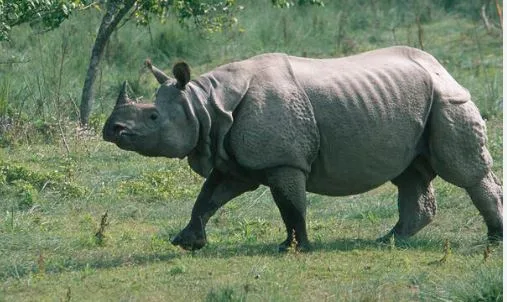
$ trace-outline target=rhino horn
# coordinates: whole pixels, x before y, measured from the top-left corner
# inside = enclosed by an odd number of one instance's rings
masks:
[[[122,87],[116,102],[116,107],[122,105],[130,103],[127,92],[128,86],[128,85],[127,81],[124,81],[122,85]]]
[[[155,77],[159,83],[159,84],[163,84],[171,79],[170,78],[170,77],[164,73],[164,72],[152,65],[152,64],[151,60],[147,59],[145,62],[146,65],[154,75]]]

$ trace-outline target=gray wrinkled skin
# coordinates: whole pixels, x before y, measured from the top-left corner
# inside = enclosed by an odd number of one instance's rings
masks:
[[[287,229],[287,238],[279,247],[284,252],[296,238],[297,249],[306,250],[310,248],[306,230],[306,192],[337,196],[362,193],[390,181],[398,188],[399,221],[383,239],[412,236],[432,220],[436,212],[436,204],[431,181],[437,176],[466,190],[486,222],[489,240],[502,240],[502,186],[491,171],[492,159],[485,145],[487,139],[485,125],[468,91],[458,84],[431,55],[416,49],[405,47],[392,47],[338,59],[307,59],[278,54],[267,54],[222,66],[191,81],[188,66],[180,62],[173,70],[176,80],[147,63],[160,84],[154,104],[135,104],[130,101],[123,88],[115,108],[104,126],[103,137],[123,149],[134,151],[146,156],[187,157],[191,168],[206,179],[194,206],[189,224],[174,238],[173,243],[187,249],[199,249],[206,244],[205,226],[210,217],[229,200],[262,184],[269,186]]]

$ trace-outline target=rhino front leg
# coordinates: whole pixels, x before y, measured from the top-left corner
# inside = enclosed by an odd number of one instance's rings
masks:
[[[290,247],[295,236],[296,242],[296,248],[302,251],[306,251],[310,249],[310,244],[307,235],[305,218],[306,214],[306,175],[300,170],[287,167],[279,167],[281,168],[272,169],[267,172],[267,181],[276,204],[278,207],[286,227],[287,237],[279,246],[279,251],[284,252]]]
[[[215,212],[233,198],[247,191],[254,190],[260,185],[258,184],[237,179],[230,175],[226,174],[214,169],[203,185],[200,193],[194,205],[189,223],[172,241],[172,244],[179,246],[187,250],[194,250],[202,248],[207,242],[206,237],[205,228],[208,221]]]
[[[423,157],[417,157],[403,173],[391,181],[398,187],[398,197],[399,219],[395,226],[388,234],[383,237],[379,238],[379,241],[388,241],[393,235],[397,238],[406,238],[415,234],[425,226],[431,222],[436,212],[436,202],[433,189],[431,182],[436,176],[428,161]]]

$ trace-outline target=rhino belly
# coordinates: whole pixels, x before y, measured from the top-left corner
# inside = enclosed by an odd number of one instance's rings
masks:
[[[403,60],[386,66],[383,60],[372,60],[370,64],[358,63],[351,64],[340,61],[311,62],[327,77],[320,77],[312,72],[310,68],[304,68],[305,61],[295,62],[294,67],[302,71],[298,73],[298,79],[310,99],[319,131],[320,141],[318,156],[312,165],[307,184],[307,190],[316,193],[330,195],[347,195],[361,193],[383,184],[401,174],[417,155],[422,152],[425,144],[423,134],[431,108],[432,92],[430,80],[425,72],[421,72],[421,68],[408,61]]]
[[[390,106],[390,113],[386,116],[379,111],[375,114],[347,112],[347,103],[330,102],[320,106],[313,106],[319,130],[320,142],[318,155],[312,165],[307,184],[308,191],[320,194],[340,196],[361,193],[381,185],[401,174],[417,155],[425,152],[427,144],[423,135],[429,105],[424,105],[420,102],[419,114],[406,110],[401,106]]]
[[[388,139],[385,145],[377,145],[368,150],[362,146],[335,146],[324,139],[321,142],[321,149],[317,158],[312,164],[312,168],[307,181],[307,191],[319,194],[334,196],[342,196],[363,193],[381,185],[401,174],[417,155],[417,149],[406,146],[402,147],[389,144]]]

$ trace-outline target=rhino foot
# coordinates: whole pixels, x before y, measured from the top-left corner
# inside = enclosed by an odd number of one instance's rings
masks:
[[[173,245],[179,246],[186,250],[196,250],[200,249],[205,246],[207,242],[205,234],[198,233],[187,227],[180,232],[172,241]]]
[[[303,253],[312,251],[312,247],[310,243],[308,242],[303,244],[304,243],[298,244],[296,246],[296,250],[297,252],[301,252]]]
[[[288,241],[289,240],[285,240],[285,241],[279,244],[278,249],[279,252],[282,253],[288,252],[288,251],[292,244],[292,240]]]
[[[385,235],[380,237],[375,240],[378,243],[385,244],[389,244],[394,239],[396,242],[405,240],[409,238],[410,236],[411,235],[402,234],[398,233],[395,229],[393,229]]]
[[[391,232],[387,234],[376,239],[375,242],[385,244],[389,243],[391,239],[393,236],[393,234]]]
[[[501,228],[496,228],[494,229],[492,228],[488,230],[488,241],[493,244],[497,244],[502,242],[503,238],[503,229]]]
[[[287,239],[278,246],[278,250],[280,253],[284,253],[288,252],[288,251],[294,242],[292,239]],[[310,252],[312,249],[311,245],[309,242],[299,243],[296,242],[295,249],[298,252]]]

